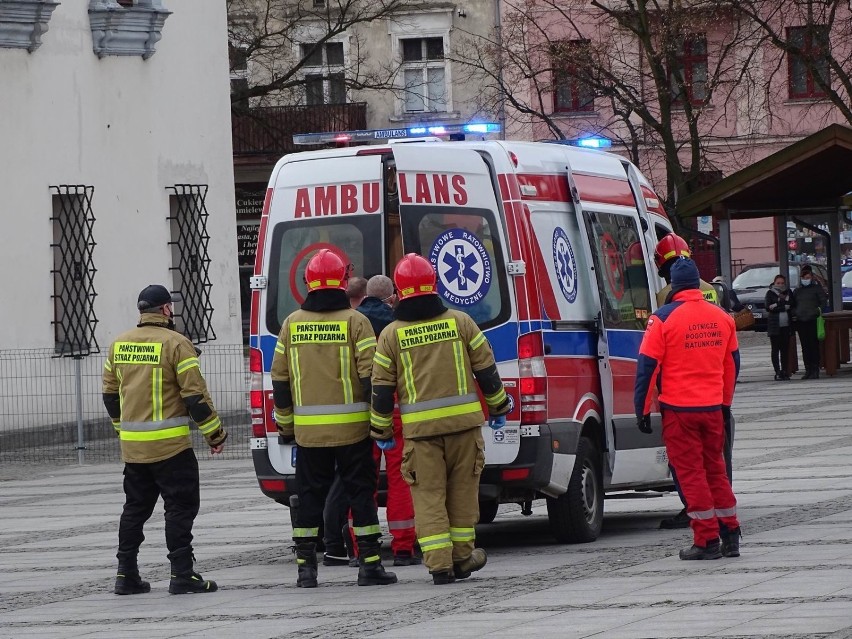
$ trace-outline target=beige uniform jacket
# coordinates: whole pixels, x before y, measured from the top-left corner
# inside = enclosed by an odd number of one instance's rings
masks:
[[[369,379],[376,341],[371,324],[363,314],[351,309],[318,312],[301,310],[294,311],[284,322],[276,346],[271,369],[272,383],[281,382],[289,383],[293,407],[275,405],[275,418],[282,435],[295,437],[298,446],[313,447],[342,446],[358,442],[369,436],[369,397],[365,397],[360,379]]]
[[[715,288],[709,283],[701,279],[699,288],[702,292],[704,299],[714,304],[719,305],[718,295]],[[667,297],[671,291],[671,284],[667,284],[656,296],[657,306],[659,308],[663,306]]]
[[[130,463],[151,463],[170,458],[192,446],[189,427],[191,405],[196,416],[204,416],[198,427],[210,445],[214,446],[224,441],[226,434],[212,403],[194,346],[186,337],[167,327],[168,318],[159,314],[142,314],[138,327],[119,335],[109,348],[103,372],[103,390],[105,402],[117,395],[120,411],[108,408],[120,440],[123,461]]]

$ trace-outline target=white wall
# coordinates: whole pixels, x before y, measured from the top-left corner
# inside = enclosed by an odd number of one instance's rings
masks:
[[[209,185],[207,200],[213,326],[219,343],[241,343],[236,246],[225,3],[208,0],[165,0],[166,7],[174,13],[166,20],[155,54],[149,59],[109,56],[99,60],[93,52],[86,0],[63,0],[54,13],[40,48],[34,52],[0,48],[0,273],[4,301],[0,306],[0,349],[46,348],[53,347],[52,262],[51,185],[78,184],[94,185],[95,242],[97,338],[103,350],[117,333],[134,325],[136,296],[149,283],[171,284],[167,186],[182,183]]]

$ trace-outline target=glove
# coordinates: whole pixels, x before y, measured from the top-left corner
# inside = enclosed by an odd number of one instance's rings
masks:
[[[506,425],[506,418],[504,414],[499,416],[489,416],[488,423],[489,427],[494,430],[498,430],[502,428]]]
[[[726,422],[730,420],[731,418],[731,407],[729,406],[722,405],[721,409],[723,418]]]
[[[396,441],[393,437],[389,439],[381,440],[376,440],[376,445],[383,451],[388,451],[394,449],[396,446]]]
[[[650,414],[644,415],[637,416],[636,424],[638,429],[645,434],[652,434],[653,430],[651,424],[651,418]]]

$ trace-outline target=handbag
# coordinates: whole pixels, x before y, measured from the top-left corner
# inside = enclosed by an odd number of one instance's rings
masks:
[[[821,341],[825,340],[826,335],[825,330],[825,320],[822,314],[821,309],[816,320],[817,336],[818,340]]]
[[[747,308],[743,308],[742,310],[735,312],[731,312],[730,314],[735,323],[736,329],[738,331],[748,330],[753,327],[755,323],[755,319],[752,311]]]

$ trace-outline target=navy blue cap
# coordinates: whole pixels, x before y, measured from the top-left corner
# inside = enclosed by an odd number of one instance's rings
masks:
[[[676,260],[672,266],[670,271],[672,291],[675,292],[688,289],[698,289],[700,286],[700,275],[697,267],[694,261],[689,258],[681,257]]]

